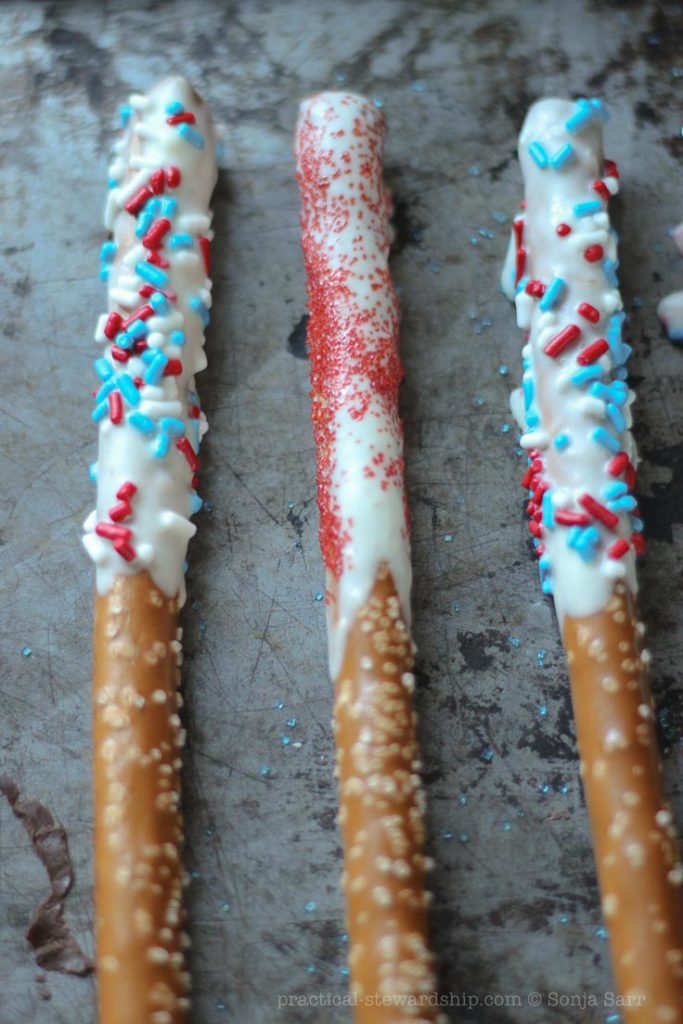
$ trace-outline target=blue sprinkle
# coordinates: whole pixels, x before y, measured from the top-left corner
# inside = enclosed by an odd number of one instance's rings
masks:
[[[314,964],[309,964],[306,969],[308,973],[316,973],[317,969],[316,965]]]
[[[282,701],[278,701],[274,706],[276,710],[283,710],[285,707],[285,703]]]
[[[576,204],[574,207],[574,215],[580,218],[602,211],[602,204],[600,200],[596,199],[597,200],[591,200]]]
[[[608,403],[606,407],[607,414],[612,424],[617,431],[623,431],[626,426],[626,421],[624,416],[619,407],[612,403]]]
[[[529,281],[528,275],[522,277],[519,281],[517,285],[517,293],[518,293],[524,290]],[[476,318],[476,314],[475,317],[470,317],[470,319]]]
[[[113,375],[113,368],[107,360],[103,358],[98,358],[94,363],[94,369],[102,381],[108,381]]]
[[[528,412],[526,418],[527,426],[531,428],[537,426],[540,421],[540,415],[535,412]]]
[[[575,549],[580,541],[582,529],[579,525],[574,525],[567,531],[567,545],[571,548]]]
[[[322,602],[324,597],[324,593],[320,591],[319,591],[314,594],[314,600],[317,602]]]
[[[549,528],[553,528],[554,524],[554,511],[552,501],[552,494],[549,490],[544,493],[542,501],[542,520],[544,525]]]
[[[566,287],[565,281],[559,277],[554,277],[539,302],[539,307],[542,311],[546,311],[552,309],[562,297]]]
[[[176,100],[169,103],[166,107],[166,111],[167,115],[172,116],[179,114],[184,112],[184,107],[181,102]]]
[[[164,433],[160,433],[152,445],[152,453],[155,458],[164,458],[168,453],[170,445],[170,440],[168,435]]]
[[[547,715],[548,710],[546,705],[539,705],[538,708],[538,712],[541,717],[546,717]]]
[[[602,267],[606,278],[609,284],[614,288],[618,287],[618,279],[616,271],[618,266],[618,261],[609,258],[602,261]]]
[[[533,160],[540,169],[544,169],[548,164],[548,156],[544,146],[539,141],[534,141],[529,144],[528,149],[529,154]]]
[[[280,738],[282,745],[285,746],[289,745],[291,741],[290,737],[286,735],[282,735]]]
[[[607,500],[613,500],[622,496],[628,492],[628,487],[623,481],[616,481],[609,484],[602,489],[602,495]]]
[[[128,327],[126,333],[135,340],[145,337],[149,333],[149,329],[145,321],[141,319],[137,319]]]
[[[128,415],[128,422],[137,429],[144,434],[150,434],[154,433],[156,429],[156,425],[153,419],[146,415],[138,411],[134,411]]]
[[[177,200],[172,197],[165,197],[161,199],[160,206],[160,212],[162,216],[171,219],[175,214],[177,207]]]
[[[106,265],[101,265],[99,273],[99,279],[106,282],[109,278],[110,274],[110,268]]]
[[[544,794],[546,794],[551,791],[551,787],[548,783],[544,783],[539,787],[541,792]]]
[[[140,214],[139,214],[135,230],[135,233],[138,238],[142,238],[151,226],[154,220],[154,213],[145,206]]]
[[[533,380],[529,378],[524,378],[522,385],[525,407],[528,410],[532,402],[534,394],[534,384]]]
[[[306,913],[313,913],[317,909],[317,905],[315,901],[311,900],[305,904],[304,909]]]
[[[125,332],[120,332],[116,335],[115,344],[119,347],[129,351],[133,346],[133,340],[132,336]]]
[[[161,288],[168,283],[168,275],[160,268],[152,264],[145,261],[141,261],[136,264],[135,271],[144,280],[156,287]]]
[[[591,98],[589,102],[594,112],[596,112],[604,122],[609,121],[609,114],[601,99],[597,98]]]
[[[570,788],[568,784],[567,783],[563,783],[558,787],[558,791],[562,794],[565,795],[569,792]]]
[[[116,242],[110,240],[104,242],[101,248],[100,255],[101,260],[106,263],[110,263],[114,260],[117,250]]]
[[[155,292],[150,296],[149,301],[156,313],[161,316],[168,315],[171,311],[171,307],[169,302],[163,294],[159,292]]]
[[[598,426],[591,433],[591,439],[602,446],[615,454],[621,450],[621,445],[620,440],[603,427]]]
[[[194,493],[190,495],[190,514],[192,515],[197,513],[201,510],[203,503],[201,498],[198,494]]]
[[[590,365],[580,369],[572,375],[571,380],[574,385],[579,386],[589,381],[599,379],[604,376],[604,370],[598,365]]]
[[[578,540],[574,547],[584,562],[588,562],[594,559],[596,552],[595,548],[599,541],[599,534],[596,528],[592,526],[583,528],[579,528],[581,532]]]
[[[170,417],[161,417],[159,421],[160,426],[163,431],[169,434],[169,436],[179,438],[183,436],[185,431],[185,425],[183,421],[179,419]]]
[[[154,354],[153,358],[149,365],[145,371],[143,378],[146,384],[157,385],[163,376],[164,370],[168,362],[168,358],[162,352],[157,350]]]
[[[511,646],[517,649],[521,646],[521,642],[520,638],[516,637],[510,637],[509,640]]]
[[[508,367],[505,365],[500,365],[498,371],[501,376],[507,376],[509,372]]]
[[[350,973],[350,969],[347,965],[343,965],[339,967],[339,973],[343,975],[344,976],[348,976]]]
[[[487,764],[491,763],[494,757],[494,753],[490,747],[486,747],[481,751],[479,755],[479,759],[483,762]]]
[[[117,377],[117,384],[122,395],[130,405],[135,406],[139,405],[140,397],[138,390],[129,374],[123,373]]]
[[[642,532],[644,528],[644,524],[643,520],[636,516],[631,516],[631,527],[634,532]]]
[[[383,108],[385,104],[385,102],[383,98],[379,97],[374,97],[373,100],[373,104],[379,109]]]
[[[559,170],[574,158],[574,150],[570,143],[566,143],[561,149],[550,158],[550,163],[554,170]]]
[[[148,365],[152,362],[155,356],[157,350],[148,348],[141,353],[140,357],[143,362]]]
[[[499,224],[504,224],[508,222],[508,216],[505,212],[493,210],[491,214],[492,218]]]
[[[561,432],[556,435],[554,442],[555,447],[559,450],[563,450],[567,448],[571,443],[571,438],[569,434],[565,432]]]
[[[502,830],[506,832],[510,831],[512,827],[511,822],[507,820],[506,820],[502,822]]]
[[[469,834],[465,830],[459,833],[458,839],[461,843],[466,844],[469,840]]]
[[[636,499],[630,495],[626,495],[615,500],[608,502],[608,507],[612,512],[633,511],[637,506]]]
[[[185,233],[178,233],[170,236],[168,243],[170,248],[174,250],[184,248],[192,248],[194,244],[194,239],[192,235]]]
[[[453,543],[454,539],[454,535],[449,533],[450,534],[447,534],[443,535],[443,541],[448,544]]]
[[[111,378],[104,383],[95,396],[95,401],[97,405],[110,394],[117,386],[116,379]]]
[[[594,118],[594,112],[589,102],[585,99],[581,99],[577,101],[577,106],[575,111],[570,117],[565,124],[565,129],[571,133],[577,133],[584,129]]]
[[[622,1024],[622,1017],[619,1012],[615,1012],[607,1015],[605,1019],[605,1024]]]
[[[623,405],[627,401],[628,395],[627,389],[624,393],[616,387],[622,383],[619,381],[614,381],[608,386],[602,383],[593,383],[588,390],[591,395],[606,402],[613,402],[618,405]]]
[[[195,148],[199,150],[204,149],[204,139],[200,132],[195,129],[191,124],[183,123],[178,126],[178,133]]]
[[[189,300],[189,306],[191,310],[201,317],[204,328],[208,326],[210,319],[210,314],[204,302],[199,297],[194,297]]]
[[[120,106],[119,111],[119,115],[121,123],[121,126],[125,128],[128,124],[132,116],[133,112],[132,108],[129,104],[125,104]]]
[[[100,422],[108,413],[109,406],[107,401],[103,401],[92,410],[91,419],[96,423]]]
[[[268,765],[263,765],[260,769],[259,773],[262,777],[266,778],[271,775],[271,769]]]
[[[31,656],[32,652],[32,648],[29,646],[24,646],[21,651],[21,653],[23,657],[27,657]]]
[[[285,725],[289,728],[295,728],[298,724],[298,720],[294,717],[290,717],[285,721]]]
[[[182,330],[176,330],[171,333],[170,338],[170,343],[179,347],[182,347],[185,343],[186,339],[185,334]]]
[[[98,474],[98,465],[96,462],[89,465],[89,477],[91,481],[96,482]]]
[[[542,648],[537,653],[537,667],[543,668],[545,659],[547,655],[547,651]]]

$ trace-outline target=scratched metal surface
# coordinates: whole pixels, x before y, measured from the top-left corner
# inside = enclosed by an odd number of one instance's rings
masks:
[[[508,231],[492,214],[514,209],[521,184],[513,147],[527,104],[542,93],[603,95],[612,110],[607,151],[622,165],[622,281],[635,347],[631,373],[639,388],[636,431],[644,462],[639,481],[651,539],[642,574],[642,602],[654,658],[653,684],[661,706],[667,787],[683,822],[680,661],[683,654],[683,401],[683,353],[664,342],[654,314],[657,299],[680,282],[682,268],[666,233],[681,217],[680,81],[672,67],[682,54],[680,3],[408,2],[153,2],[3,4],[1,10],[2,356],[0,360],[2,559],[2,768],[49,807],[67,828],[77,877],[66,915],[85,948],[92,952],[89,663],[92,571],[79,543],[79,528],[93,501],[86,470],[96,447],[88,417],[94,323],[105,297],[96,272],[110,130],[119,102],[171,68],[189,74],[227,129],[226,155],[215,199],[215,303],[201,390],[211,426],[204,453],[201,490],[207,502],[191,552],[184,680],[189,741],[185,775],[196,1023],[349,1021],[348,1008],[278,1007],[278,996],[343,998],[345,952],[324,628],[305,361],[301,357],[304,292],[290,142],[299,97],[342,82],[384,102],[388,116],[387,174],[398,204],[398,241],[392,269],[402,292],[403,405],[414,541],[415,613],[431,848],[436,858],[434,928],[444,993],[520,995],[521,1007],[449,1011],[452,1020],[503,1023],[607,1020],[610,1008],[527,1007],[529,991],[602,996],[611,986],[577,768],[563,660],[551,606],[540,597],[522,515],[521,466],[506,402],[519,368],[519,336],[496,283]],[[39,986],[24,928],[48,885],[20,827],[3,802],[0,806],[0,1024],[90,1024],[94,1019],[94,982],[55,975]]]

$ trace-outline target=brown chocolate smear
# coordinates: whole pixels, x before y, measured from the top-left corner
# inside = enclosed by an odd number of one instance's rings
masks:
[[[38,966],[46,970],[82,976],[89,974],[93,969],[92,961],[84,954],[64,919],[64,901],[73,884],[74,877],[65,829],[54,818],[48,809],[32,797],[21,797],[17,784],[6,775],[0,775],[0,791],[7,799],[15,816],[23,825],[32,843],[34,851],[45,867],[51,887],[49,895],[38,908],[27,930],[26,937],[34,949]]]

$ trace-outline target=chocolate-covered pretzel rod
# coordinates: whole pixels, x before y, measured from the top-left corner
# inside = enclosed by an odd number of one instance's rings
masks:
[[[351,94],[324,93],[303,103],[295,139],[302,203],[302,242],[308,277],[312,415],[317,452],[321,547],[327,571],[327,609],[331,676],[336,683],[335,728],[345,862],[343,885],[346,893],[352,991],[358,1022],[434,1021],[436,1017],[433,959],[428,947],[423,808],[413,706],[413,647],[409,631],[411,569],[403,472],[402,431],[398,413],[398,389],[402,374],[398,352],[398,308],[388,268],[390,198],[382,179],[383,116],[369,101]]]
[[[616,164],[602,158],[602,126],[607,114],[600,100],[562,101],[548,98],[532,106],[520,134],[519,155],[525,182],[525,209],[514,221],[511,245],[503,275],[503,287],[516,304],[518,324],[525,333],[523,386],[512,405],[524,428],[521,444],[530,457],[523,484],[528,489],[530,522],[544,592],[553,594],[567,655],[584,787],[590,817],[604,915],[608,926],[613,967],[626,1021],[642,1024],[683,1021],[683,875],[671,813],[665,801],[641,628],[637,619],[635,559],[643,547],[642,525],[633,493],[635,450],[630,432],[632,394],[626,382],[629,347],[622,339],[623,313],[617,278],[616,238],[606,207],[620,184]]]
[[[86,521],[84,543],[97,568],[93,671],[94,705],[95,887],[100,1024],[180,1024],[188,1005],[189,977],[184,968],[181,893],[183,874],[181,860],[180,753],[184,738],[180,720],[179,667],[182,657],[177,611],[185,600],[184,565],[187,543],[196,530],[188,518],[202,506],[196,492],[199,444],[207,425],[195,391],[194,374],[206,366],[203,343],[211,303],[208,256],[211,235],[209,201],[217,175],[211,124],[206,107],[183,78],[162,80],[145,95],[134,95],[122,111],[123,135],[116,147],[104,222],[113,235],[102,247],[102,277],[108,281],[109,310],[98,323],[95,339],[105,347],[94,368],[100,380],[92,418],[99,426],[99,456],[91,474],[97,482],[97,508]]]

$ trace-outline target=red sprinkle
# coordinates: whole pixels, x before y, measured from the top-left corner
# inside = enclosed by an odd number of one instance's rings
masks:
[[[592,305],[586,302],[581,302],[577,308],[577,312],[583,317],[593,323],[597,323],[600,318],[600,311]]]
[[[146,320],[154,314],[154,310],[152,306],[148,304],[145,304],[128,317],[121,325],[121,329],[125,331],[133,323],[137,320]]]
[[[591,516],[604,524],[609,529],[614,529],[619,521],[619,517],[587,493],[585,493],[578,498],[579,505],[580,503]]]
[[[111,422],[114,424],[118,424],[122,421],[123,415],[123,406],[121,393],[117,391],[112,391],[108,397],[109,409]]]
[[[536,537],[542,537],[542,528],[538,522],[532,520],[527,524],[529,532]]]
[[[177,295],[174,291],[159,289],[149,284],[144,284],[139,290],[138,294],[144,298],[149,298],[154,293],[158,291],[166,297],[169,302],[175,302],[177,299]]]
[[[513,228],[516,244],[516,248],[520,247],[522,243],[524,226],[524,218],[515,218],[513,221]]]
[[[645,549],[645,541],[643,533],[633,533],[631,536],[631,542],[634,548],[635,553],[639,556],[643,554]]]
[[[132,531],[128,528],[110,523],[104,522],[96,523],[95,530],[96,534],[107,539],[127,541],[132,535]]]
[[[201,412],[200,407],[192,404],[189,408],[189,418],[195,419],[199,419]]]
[[[628,551],[630,546],[628,541],[622,538],[619,538],[610,545],[607,549],[607,555],[614,559],[622,558]]]
[[[611,194],[604,181],[598,179],[592,183],[592,187],[595,192],[599,195],[601,199],[607,201],[611,198]]]
[[[111,349],[111,353],[112,357],[116,360],[123,363],[127,363],[130,357],[130,352],[121,348],[116,345],[112,345]]]
[[[116,497],[122,501],[128,501],[136,494],[138,489],[136,485],[130,481],[125,481],[116,492]]]
[[[116,312],[113,312],[108,315],[104,328],[104,334],[108,339],[113,341],[117,333],[121,330],[122,318],[120,314]]]
[[[210,275],[210,243],[209,239],[203,236],[198,236],[198,242],[203,258],[206,274]]]
[[[195,489],[197,489],[199,485],[199,478],[197,474],[193,474],[191,481],[191,486]]]
[[[630,491],[632,491],[635,488],[636,474],[635,468],[630,462],[628,466],[627,466],[624,479]]]
[[[577,361],[580,365],[588,365],[594,362],[610,348],[605,338],[600,338],[589,345],[578,354]]]
[[[149,346],[145,339],[141,338],[135,341],[132,348],[132,352],[135,354],[139,354],[147,350]]]
[[[546,286],[540,280],[532,279],[527,284],[525,289],[526,293],[534,297],[538,298],[542,297],[546,290]]]
[[[133,547],[124,540],[114,541],[114,548],[120,556],[129,562],[133,561],[136,557],[136,553]]]
[[[154,170],[150,176],[150,185],[154,193],[158,195],[164,192],[166,181],[163,169],[159,168]]]
[[[535,555],[540,558],[543,554],[545,550],[545,545],[541,543],[536,546],[535,551]]]
[[[524,247],[519,247],[516,251],[515,276],[515,287],[517,286],[523,275],[525,267],[527,252]]]
[[[176,446],[178,450],[182,452],[188,462],[193,473],[195,473],[199,466],[199,460],[190,443],[186,436],[176,441]]]
[[[181,374],[183,370],[183,365],[180,359],[169,359],[163,371],[163,376],[177,376]]]
[[[191,124],[195,124],[195,117],[194,113],[188,111],[168,116],[166,119],[166,123],[170,125],[175,125],[184,123]]]
[[[137,216],[140,211],[150,197],[151,198],[154,194],[153,190],[150,186],[146,185],[140,188],[128,201],[125,205],[126,211],[133,216]]]
[[[129,517],[132,513],[131,505],[127,501],[123,501],[109,509],[108,515],[113,522],[119,522]]]
[[[524,474],[521,481],[521,486],[526,489],[530,487],[531,482],[534,475],[533,467],[529,465]]]
[[[555,357],[569,345],[581,337],[581,330],[576,324],[570,324],[552,338],[544,347],[544,351],[548,356]]]
[[[598,244],[594,244],[587,247],[584,251],[583,255],[585,260],[592,263],[601,260],[604,254],[604,251],[602,246]]]
[[[617,477],[631,464],[628,455],[624,452],[619,452],[608,462],[607,469],[610,475]]]
[[[166,183],[169,188],[175,188],[181,183],[181,171],[175,166],[171,165],[165,169],[165,175]]]
[[[561,237],[564,237],[571,233],[571,227],[567,224],[562,222],[557,225],[556,230],[556,234]]]
[[[150,250],[147,255],[146,261],[159,267],[164,269],[170,266],[169,262],[156,250]]]
[[[607,177],[613,177],[617,179],[620,177],[617,164],[612,160],[605,158],[604,163],[604,175]]]
[[[556,510],[554,516],[556,523],[566,526],[575,526],[573,525],[583,526],[588,525],[590,521],[588,516],[584,513],[580,513],[567,510]]]
[[[136,388],[140,389],[144,384],[144,382],[143,378],[139,376],[135,376],[133,379],[134,385],[135,383]]]
[[[142,239],[142,245],[149,249],[158,249],[162,244],[164,237],[171,228],[171,222],[168,218],[162,217],[155,221],[148,231],[145,234]]]

